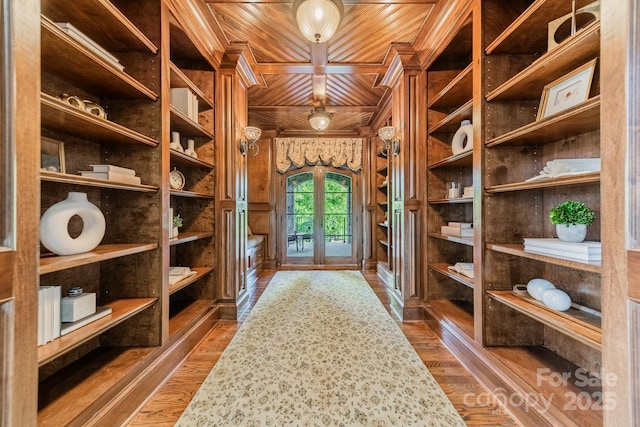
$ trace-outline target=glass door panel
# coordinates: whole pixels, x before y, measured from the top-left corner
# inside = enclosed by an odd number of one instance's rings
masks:
[[[289,260],[297,259],[297,261],[312,262],[314,255],[314,240],[315,198],[315,189],[314,176],[313,172],[305,172],[288,177],[286,181],[286,255]]]
[[[351,177],[342,174],[331,172],[327,172],[324,181],[324,218],[323,222],[324,240],[324,256],[328,258],[333,257],[352,257],[353,249],[353,218],[352,181]]]

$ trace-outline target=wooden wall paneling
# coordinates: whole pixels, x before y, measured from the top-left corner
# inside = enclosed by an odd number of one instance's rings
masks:
[[[637,271],[627,264],[627,244],[637,245],[638,239],[637,211],[638,189],[637,183],[638,169],[637,155],[638,85],[638,43],[637,24],[639,15],[637,2],[631,1],[618,2],[603,0],[601,4],[601,120],[601,154],[603,165],[601,180],[603,214],[606,219],[601,225],[603,247],[608,249],[603,251],[602,292],[602,310],[606,320],[603,326],[603,338],[606,344],[602,353],[605,371],[616,375],[616,380],[604,384],[603,393],[616,399],[617,405],[604,413],[604,425],[635,425],[640,421],[637,390],[637,377],[632,376],[637,370],[637,355],[628,338],[637,336],[637,329],[635,303],[628,302],[629,278],[637,277]]]

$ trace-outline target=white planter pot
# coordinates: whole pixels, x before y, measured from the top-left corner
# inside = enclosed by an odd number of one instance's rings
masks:
[[[578,224],[572,225],[560,224],[556,224],[556,232],[559,239],[566,242],[575,242],[575,243],[584,241],[586,234],[586,224]]]
[[[39,233],[40,239],[45,248],[58,255],[71,255],[91,251],[99,244],[104,236],[106,225],[104,216],[98,207],[89,202],[86,193],[70,192],[66,199],[51,206],[41,217]],[[68,222],[76,215],[82,219],[83,225],[82,232],[75,238],[71,237],[68,230]]]

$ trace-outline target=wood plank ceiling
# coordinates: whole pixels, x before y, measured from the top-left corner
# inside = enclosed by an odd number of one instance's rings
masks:
[[[280,135],[314,134],[307,119],[314,105],[325,105],[327,112],[334,114],[330,126],[323,134],[359,134],[369,128],[388,90],[379,84],[388,64],[389,49],[394,43],[411,44],[424,36],[438,0],[344,0],[344,17],[336,33],[328,43],[314,45],[302,36],[293,17],[291,0],[200,0],[210,13],[211,24],[229,45],[236,43],[246,43],[256,64],[254,71],[262,84],[249,88],[249,124]],[[318,88],[326,88],[325,93],[318,93]]]

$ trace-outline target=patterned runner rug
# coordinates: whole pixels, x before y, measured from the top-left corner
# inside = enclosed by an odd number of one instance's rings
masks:
[[[232,426],[236,427],[271,426],[365,426],[369,427],[410,426],[465,426],[463,421],[399,328],[360,273],[356,271],[286,271],[277,273],[178,421],[177,426]]]

